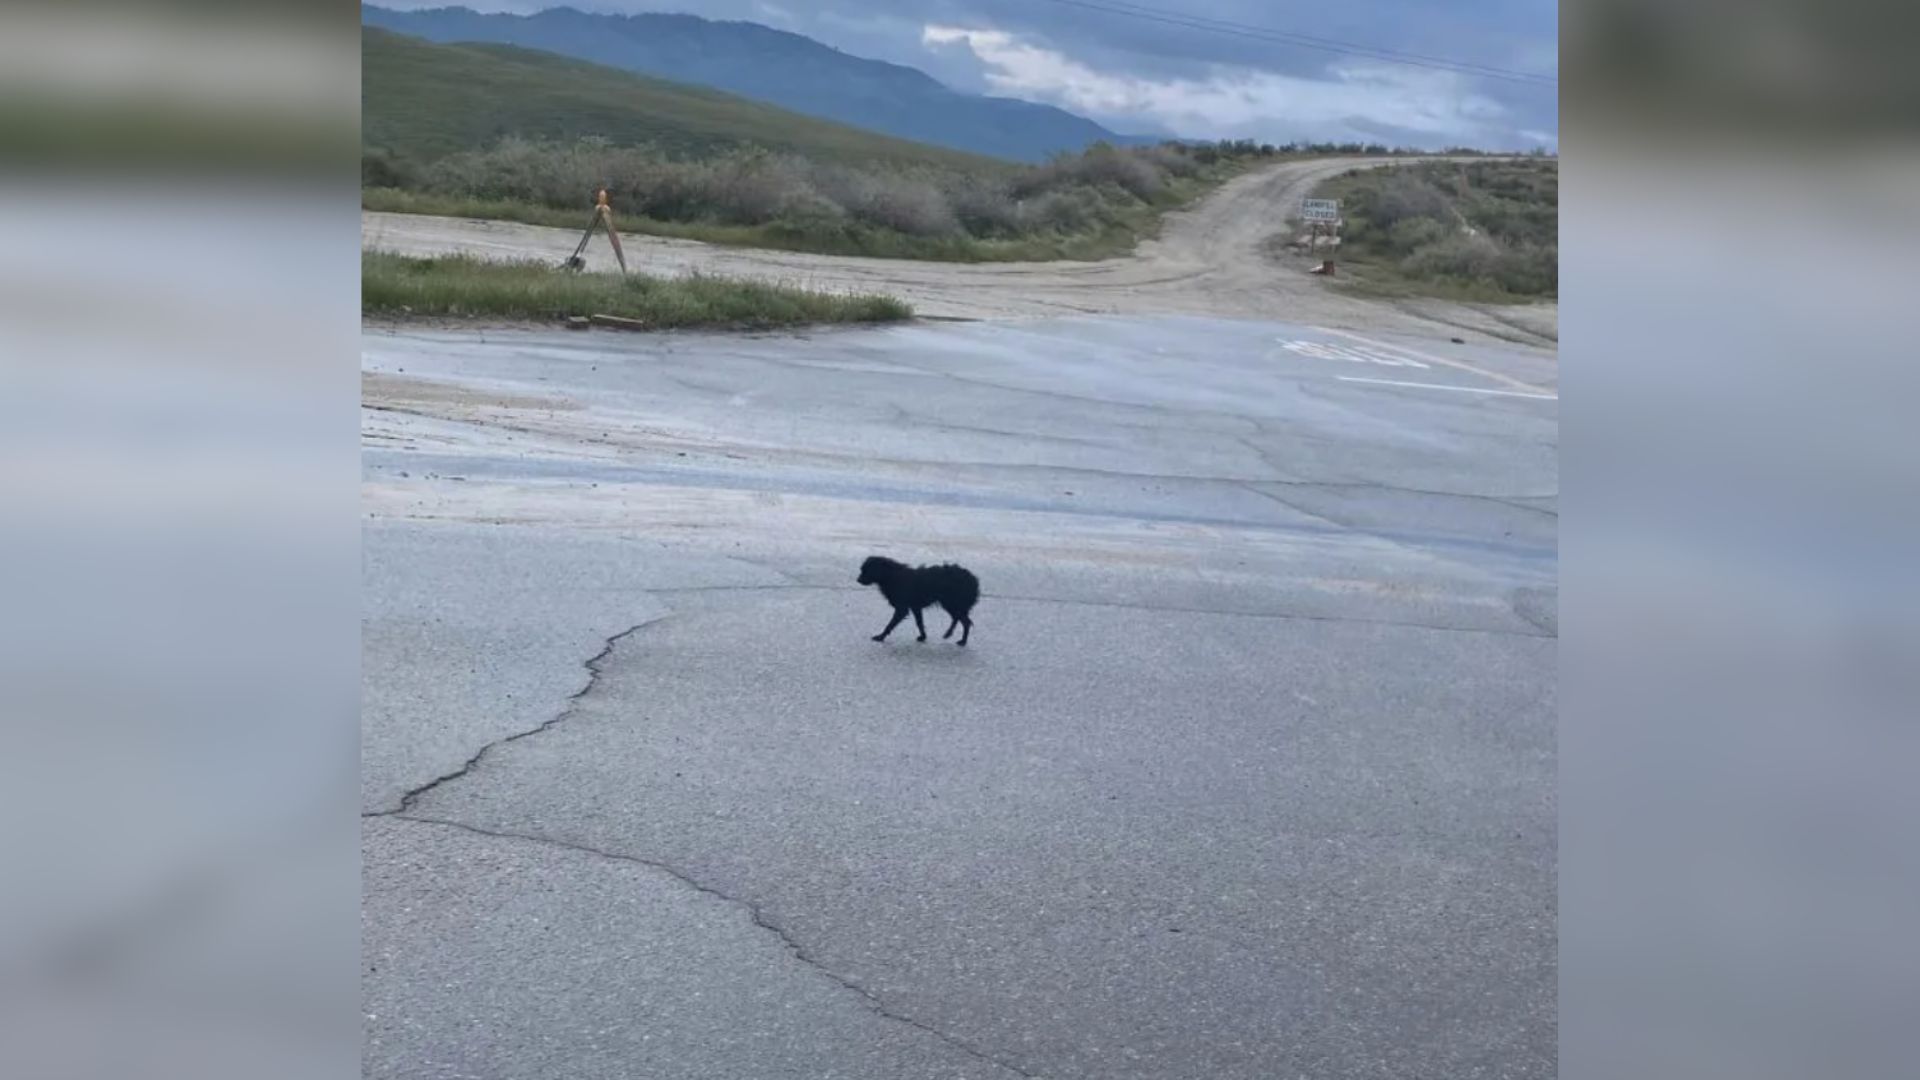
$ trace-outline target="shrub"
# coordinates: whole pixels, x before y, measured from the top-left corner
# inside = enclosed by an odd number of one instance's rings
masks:
[[[744,229],[797,249],[873,253],[918,252],[946,258],[992,255],[972,241],[1006,241],[997,251],[1009,254],[1022,238],[1095,239],[1091,249],[1103,251],[1137,228],[1141,203],[1159,207],[1198,186],[1184,181],[1208,177],[1221,163],[1270,150],[1249,140],[1189,147],[1178,143],[1122,148],[1102,143],[1033,167],[968,171],[921,164],[835,164],[749,147],[689,161],[648,146],[617,147],[603,139],[585,138],[566,143],[539,143],[511,136],[487,148],[457,153],[416,169],[375,150],[363,154],[363,185],[400,190],[475,209],[521,205],[585,213],[597,188],[607,187],[617,211],[667,225],[698,227],[742,243]],[[1014,257],[1044,257],[1067,249],[1040,247]]]
[[[1023,216],[1033,228],[1062,233],[1073,233],[1087,230],[1098,216],[1095,207],[1097,200],[1090,191],[1079,190],[1072,192],[1049,192],[1022,205]]]
[[[1473,200],[1465,209],[1467,216],[1491,235],[1509,244],[1537,244],[1553,240],[1557,233],[1557,205],[1523,198],[1481,197]]]
[[[960,227],[959,221],[943,193],[932,184],[924,180],[900,175],[857,175],[859,192],[849,210],[856,218],[878,226],[914,236],[930,236],[958,232]]]
[[[1447,277],[1467,281],[1494,282],[1503,257],[1503,251],[1497,243],[1483,235],[1458,234],[1429,245],[1415,252],[1402,261],[1401,267],[1404,272],[1417,277]]]
[[[721,159],[694,173],[702,182],[683,195],[704,204],[706,214],[716,220],[731,224],[761,224],[791,214],[816,194],[808,181],[804,164],[759,153],[749,153]],[[684,207],[681,213],[696,212],[690,207]]]
[[[1201,164],[1183,145],[1172,143],[1166,143],[1140,150],[1140,157],[1165,174],[1176,177],[1186,178],[1198,175],[1202,170]],[[1267,147],[1266,152],[1271,153],[1271,147]]]
[[[1444,222],[1430,216],[1398,220],[1387,232],[1386,246],[1389,251],[1400,253],[1412,253],[1418,249],[1444,241],[1459,231],[1457,227],[1450,227]]]
[[[1381,260],[1387,277],[1467,286],[1477,300],[1497,291],[1516,297],[1557,295],[1557,165],[1551,163],[1482,160],[1470,163],[1424,163],[1391,170],[1356,169],[1335,180],[1325,194],[1343,199],[1346,215],[1343,250],[1363,267],[1357,276],[1365,278],[1368,257]]]
[[[1023,217],[1019,206],[1002,183],[960,181],[950,185],[946,191],[949,202],[962,227],[971,235],[982,237],[1016,237],[1023,229]]]
[[[362,187],[405,188],[414,186],[418,183],[419,171],[415,166],[383,149],[365,149],[362,156]]]
[[[1557,295],[1557,245],[1549,246],[1526,246],[1506,250],[1494,269],[1494,280],[1503,288],[1518,295]]]
[[[1449,214],[1448,201],[1444,193],[1423,177],[1411,171],[1393,170],[1357,209],[1378,229],[1389,232],[1396,223],[1411,218],[1441,218]]]
[[[1079,182],[1096,185],[1111,184],[1142,200],[1148,199],[1160,190],[1164,183],[1162,175],[1153,164],[1140,155],[1124,153],[1104,142],[1098,142],[1077,158],[1068,159],[1068,174]]]

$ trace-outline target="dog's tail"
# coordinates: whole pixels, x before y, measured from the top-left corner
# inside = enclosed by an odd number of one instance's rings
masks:
[[[980,598],[980,585],[976,575],[962,567],[952,566],[955,582],[955,600],[959,605],[961,610],[955,614],[969,612]]]

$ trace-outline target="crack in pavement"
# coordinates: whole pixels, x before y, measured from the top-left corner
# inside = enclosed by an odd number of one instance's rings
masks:
[[[1288,501],[1271,492],[1266,491],[1251,483],[1240,483],[1235,486],[1243,490],[1272,502],[1294,512],[1349,532],[1360,534],[1365,532],[1349,522],[1341,521],[1324,514],[1318,513]]]
[[[1485,501],[1558,518],[1557,512],[1513,500],[1558,498],[1559,492],[1503,495],[1418,488],[1384,484],[1367,481],[1259,479],[1241,482],[1292,487],[1325,488],[1356,488],[1404,494]]]
[[[1247,519],[1153,512],[1137,508],[1078,505],[1040,497],[994,500],[991,494],[973,488],[911,493],[892,487],[869,487],[855,491],[795,483],[777,484],[779,476],[759,484],[746,483],[743,477],[715,476],[704,471],[666,465],[645,475],[608,481],[648,487],[668,487],[702,491],[766,493],[830,499],[859,498],[901,505],[995,509],[1136,521],[1165,522],[1270,530],[1338,534],[1376,535],[1256,489],[1255,484],[1296,488],[1345,488],[1486,502],[1557,519],[1557,512],[1509,499],[1557,497],[1557,494],[1504,496],[1401,487],[1362,481],[1309,480],[1126,472],[1063,465],[975,462],[962,462],[954,466],[987,470],[1023,470],[1140,482],[1211,484],[1237,488],[1260,496],[1299,513],[1329,523],[1334,528],[1322,529]],[[922,468],[930,463],[900,459],[872,459],[887,464]],[[514,482],[509,478],[488,477],[484,482]],[[619,466],[639,474],[647,467]],[[548,478],[535,476],[531,482],[548,482]],[[582,481],[552,481],[578,486]],[[731,479],[732,484],[714,482]]]
[[[783,927],[769,919],[756,903],[719,890],[669,863],[549,837],[487,829],[456,820],[395,812],[386,816],[400,820],[452,828],[486,837],[540,844],[641,866],[664,874],[697,892],[742,909],[753,925],[774,935],[793,958],[842,988],[859,996],[867,1008],[879,1016],[908,1026],[929,1035],[979,1061],[1030,1080],[1036,1080],[1040,1075],[1000,1058],[931,1025],[893,1010],[877,995],[849,977],[831,969],[814,956]]]
[[[920,428],[967,433],[975,433],[1037,441],[1061,443],[1073,446],[1109,450],[1115,445],[1112,441],[1027,431],[1018,431],[955,423],[915,414],[896,405],[891,406],[899,415],[897,419]]]
[[[979,1061],[1021,1077],[1037,1080],[1038,1075],[986,1052],[961,1039],[893,1009],[864,986],[824,965],[784,928],[768,919],[756,904],[718,890],[667,863],[546,837],[491,830],[450,819],[430,817],[409,813],[420,797],[442,785],[469,776],[496,747],[546,732],[572,716],[576,705],[597,687],[604,662],[620,642],[644,628],[672,616],[672,612],[636,624],[605,639],[602,649],[584,663],[589,674],[585,685],[567,697],[567,706],[541,725],[486,743],[458,769],[405,792],[395,808],[362,813],[362,817],[375,817],[451,827],[479,835],[549,845],[639,865],[664,873],[694,890],[742,908],[755,926],[774,934],[792,957],[841,987],[858,995],[871,1011],[887,1019],[915,1028]],[[746,590],[829,589],[845,591],[844,587],[774,584],[770,585],[716,586],[655,590],[659,592],[692,592]]]
[[[390,817],[404,814],[423,796],[442,785],[469,775],[497,747],[545,732],[572,716],[578,701],[594,689],[601,674],[601,664],[610,655],[617,643],[645,627],[659,622],[673,614],[669,612],[636,624],[605,639],[602,649],[584,663],[589,677],[584,685],[565,699],[567,703],[555,716],[530,729],[513,733],[485,744],[457,769],[410,789],[402,794],[397,806],[388,809],[362,812],[361,817]]]
[[[363,817],[378,817],[451,828],[498,839],[546,845],[645,867],[669,876],[689,888],[742,909],[753,925],[775,936],[794,959],[845,990],[858,996],[866,1008],[884,1018],[916,1029],[980,1062],[1020,1077],[1035,1080],[1039,1075],[921,1020],[897,1011],[856,980],[827,966],[785,928],[773,920],[754,902],[725,892],[664,861],[543,836],[494,830],[449,818],[430,817],[411,812],[421,797],[442,785],[468,776],[499,746],[543,733],[573,716],[580,701],[597,689],[605,662],[622,640],[675,614],[671,612],[640,622],[606,638],[601,649],[584,663],[588,676],[585,684],[567,698],[567,705],[546,722],[485,744],[458,769],[406,791],[395,808],[363,813]],[[1109,607],[1222,616],[1375,623],[1434,630],[1532,637],[1550,636],[1492,629],[1300,614],[1271,614],[1001,594],[991,594],[993,598],[1032,603]],[[851,592],[847,586],[793,584],[723,585],[651,590],[662,593],[805,590]],[[1517,610],[1523,621],[1539,625]]]
[[[1157,417],[1200,415],[1217,417],[1257,426],[1255,417],[1220,409],[1209,409],[1196,406],[1155,405],[1067,393],[1062,391],[1016,386],[977,377],[969,377],[945,371],[921,367],[896,360],[908,369],[932,377],[946,379],[964,384],[985,387],[1009,393],[1032,395],[1121,410],[1144,412]]]
[[[1541,630],[1546,634],[1557,639],[1557,614],[1558,592],[1557,586],[1552,589],[1525,587],[1515,589],[1510,596],[1510,607],[1516,616]],[[1536,605],[1543,609],[1537,612],[1530,609]]]
[[[727,446],[756,451],[791,460],[852,461],[893,465],[919,471],[931,467],[993,471],[1036,471],[1134,481],[1213,483],[1233,485],[1265,484],[1312,488],[1356,488],[1403,494],[1483,501],[1557,518],[1556,511],[1512,500],[1558,497],[1559,492],[1503,494],[1416,488],[1364,480],[1296,478],[1270,456],[1270,452],[1243,436],[1225,432],[1201,432],[1234,440],[1257,456],[1276,476],[1223,476],[1107,469],[1059,463],[983,461],[881,457],[868,452],[837,452],[816,448],[800,449],[762,444],[713,444],[706,452],[719,452]],[[601,445],[620,450],[644,450],[652,447],[569,431],[507,424],[490,418],[430,412],[402,406],[363,404],[363,409],[416,416],[427,419]],[[955,425],[916,416],[890,403],[888,407],[925,427],[1039,439],[1107,449],[1114,445],[1107,441]],[[659,436],[658,445],[706,446],[696,440],[653,429],[640,429],[641,434]]]
[[[1447,564],[1477,573],[1473,566],[1439,554],[1435,545],[1419,543],[1417,538],[1401,533],[1364,526],[1310,510],[1253,484],[1241,484],[1244,490],[1263,497],[1291,510],[1344,529],[1355,535],[1373,538],[1410,554],[1438,559]],[[1515,614],[1530,624],[1556,637],[1558,632],[1515,608]],[[1521,509],[1535,509],[1522,504],[1481,496],[1475,496],[1485,500]]]
[[[608,481],[643,489],[675,489],[711,494],[791,495],[806,499],[850,501],[943,509],[1003,511],[1135,523],[1189,525],[1328,539],[1355,538],[1379,540],[1415,549],[1462,548],[1527,558],[1557,555],[1557,549],[1458,534],[1420,533],[1378,525],[1361,528],[1306,509],[1250,485],[1269,484],[1296,487],[1317,487],[1322,483],[1204,478],[1208,483],[1234,488],[1318,521],[1277,521],[1246,517],[1154,512],[1137,508],[1100,505],[1101,500],[1069,502],[1040,496],[995,498],[991,495],[959,491],[913,493],[898,487],[872,487],[857,491],[796,485],[753,484],[737,477],[731,485],[712,484],[707,476],[661,469],[643,477]],[[455,506],[449,514],[434,513],[417,503],[389,516],[418,521],[460,521],[498,525],[536,523],[538,518],[466,517],[464,508]],[[549,483],[545,478],[535,477],[521,482],[530,484]],[[551,481],[579,488],[581,481]],[[1440,492],[1414,492],[1425,495],[1447,495]],[[1005,466],[1009,468],[1040,468],[1036,466]],[[1485,501],[1484,496],[1461,496]],[[432,508],[445,509],[445,502]]]

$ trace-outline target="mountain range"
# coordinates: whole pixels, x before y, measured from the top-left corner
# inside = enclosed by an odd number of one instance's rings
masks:
[[[701,158],[749,147],[792,153],[823,163],[924,165],[977,173],[1018,168],[1013,162],[902,139],[785,110],[713,88],[660,79],[544,51],[491,43],[441,44],[363,24],[361,58],[361,130],[363,149],[395,166],[425,164],[458,152],[484,150],[508,137],[565,143],[590,135],[620,146],[646,145],[672,158]],[[389,176],[375,186],[400,180]]]
[[[683,14],[597,14],[561,7],[529,15],[481,13],[462,7],[400,11],[363,4],[362,23],[441,43],[474,42],[507,44],[550,52],[655,77],[712,87],[797,112],[916,141],[1019,161],[1038,161],[1060,152],[1074,152],[1102,139],[1117,145],[1158,142],[1159,138],[1119,135],[1091,120],[1052,106],[1014,99],[962,93],[913,68],[849,55],[805,36],[749,22],[721,22]]]

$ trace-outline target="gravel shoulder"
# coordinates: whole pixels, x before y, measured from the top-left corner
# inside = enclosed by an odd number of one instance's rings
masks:
[[[894,295],[912,304],[919,315],[937,318],[1006,319],[1077,315],[1198,315],[1261,319],[1422,338],[1455,337],[1553,350],[1557,341],[1557,303],[1516,306],[1476,305],[1433,300],[1383,300],[1345,294],[1337,285],[1307,274],[1305,259],[1278,260],[1263,251],[1263,242],[1283,228],[1286,214],[1319,183],[1352,167],[1382,164],[1375,158],[1338,158],[1289,162],[1239,177],[1190,210],[1170,215],[1159,239],[1146,242],[1130,257],[1090,262],[963,264],[832,256],[724,247],[664,238],[628,237],[625,246],[633,270],[670,275],[702,273],[751,278],[821,290]],[[413,255],[468,253],[493,258],[565,259],[579,240],[575,231],[507,222],[363,212],[363,246]],[[589,268],[616,269],[604,239],[589,247]]]

